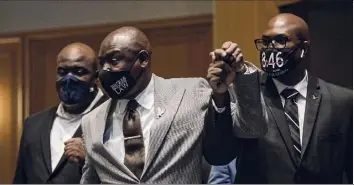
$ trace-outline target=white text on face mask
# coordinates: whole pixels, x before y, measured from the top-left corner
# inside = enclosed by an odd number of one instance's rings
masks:
[[[123,77],[117,81],[112,85],[111,84],[112,91],[113,89],[116,93],[118,95],[127,88],[128,88],[128,85],[126,77]]]
[[[262,58],[261,63],[262,61],[262,67],[267,68],[268,66],[272,66],[273,70],[275,67],[279,68],[283,66],[284,65],[283,58],[281,56],[282,52],[277,52],[275,55],[275,52],[273,52],[270,54],[268,59],[266,59],[266,55],[265,52],[262,52]]]

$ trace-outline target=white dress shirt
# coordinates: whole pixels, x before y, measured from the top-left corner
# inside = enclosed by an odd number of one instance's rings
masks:
[[[117,102],[116,108],[113,114],[112,113],[113,119],[112,128],[109,128],[105,134],[109,134],[109,138],[104,144],[113,155],[119,162],[123,164],[125,155],[124,141],[123,130],[122,132],[124,114],[127,104],[130,100],[122,99]],[[155,120],[154,105],[154,82],[152,77],[148,85],[135,99],[139,105],[137,108],[137,110],[140,116],[142,130],[145,150],[145,157],[146,159],[146,154],[148,150],[149,142],[150,129]]]
[[[281,95],[280,94],[284,89],[288,88],[292,88],[298,91],[299,93],[299,95],[297,97],[296,102],[298,109],[298,113],[299,119],[298,117],[300,129],[300,143],[302,144],[303,129],[304,125],[304,120],[306,104],[307,89],[308,83],[308,74],[306,70],[305,72],[305,77],[297,84],[293,86],[288,86],[283,84],[277,80],[273,78],[274,83],[276,87],[280,96],[283,107],[284,107],[285,103],[285,100],[283,96]]]
[[[52,170],[53,171],[55,169],[64,153],[64,149],[65,145],[64,144],[67,140],[71,139],[74,134],[80,125],[82,116],[86,114],[91,111],[92,108],[103,95],[102,91],[99,89],[97,94],[95,98],[90,105],[83,113],[79,114],[70,114],[66,112],[65,111],[62,103],[60,103],[56,112],[56,117],[53,123],[50,135],[51,160]]]

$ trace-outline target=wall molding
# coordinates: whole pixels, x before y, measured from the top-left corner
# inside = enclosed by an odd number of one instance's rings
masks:
[[[93,25],[72,27],[58,28],[48,29],[44,29],[32,31],[28,31],[9,33],[0,34],[0,38],[5,37],[24,36],[29,39],[46,39],[77,35],[86,35],[96,33],[101,33],[110,32],[120,27],[125,26],[133,26],[142,29],[170,27],[194,25],[199,24],[212,23],[213,14],[204,14],[202,15],[198,15],[169,18],[149,20],[145,21],[133,21],[117,23],[113,23]]]

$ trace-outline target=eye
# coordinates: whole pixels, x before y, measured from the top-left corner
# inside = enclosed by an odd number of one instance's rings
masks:
[[[276,42],[283,45],[290,40],[289,39],[289,38],[285,36],[281,35],[282,36],[278,36],[274,38],[275,42]]]
[[[104,57],[100,57],[98,58],[100,66],[102,67],[103,66],[105,62],[105,58]]]
[[[60,76],[64,76],[68,73],[67,72],[66,70],[62,68],[58,68],[57,70],[57,74]]]
[[[84,69],[86,68],[78,67],[80,68],[77,68],[74,70],[73,71],[74,74],[78,76],[82,76],[88,74],[88,70]]]
[[[262,39],[262,43],[264,46],[268,46],[269,45],[271,41],[268,39]]]
[[[119,64],[120,60],[118,58],[114,57],[113,58],[112,57],[110,61],[111,65],[117,66]]]
[[[80,68],[77,70],[78,75],[79,74],[83,74],[84,73],[84,69]]]

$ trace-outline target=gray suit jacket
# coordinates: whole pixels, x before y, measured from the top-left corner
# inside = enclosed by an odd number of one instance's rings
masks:
[[[211,99],[211,89],[205,79],[201,78],[182,78],[166,79],[153,75],[155,95],[155,102],[156,122],[151,129],[150,140],[144,168],[141,179],[137,178],[125,165],[120,163],[115,159],[113,154],[103,145],[103,136],[106,124],[108,124],[107,118],[111,113],[110,108],[113,101],[109,100],[83,118],[82,126],[87,154],[86,164],[83,169],[83,175],[80,183],[112,183],[116,184],[121,183],[159,183],[163,184],[170,183],[193,183],[197,184],[202,182],[202,163],[203,145],[202,147],[204,121],[213,122],[218,122],[210,124],[215,124],[227,120],[231,121],[234,125],[234,129],[230,131],[240,137],[252,138],[257,137],[264,131],[264,127],[255,126],[256,119],[251,120],[246,124],[245,120],[238,119],[242,116],[237,110],[239,104],[233,103],[227,107],[225,112],[219,116],[214,116],[214,113],[206,114],[208,110],[212,110]],[[250,114],[247,110],[242,114]],[[205,115],[209,115],[209,119],[205,119]],[[249,118],[253,117],[248,115],[243,118]]]

